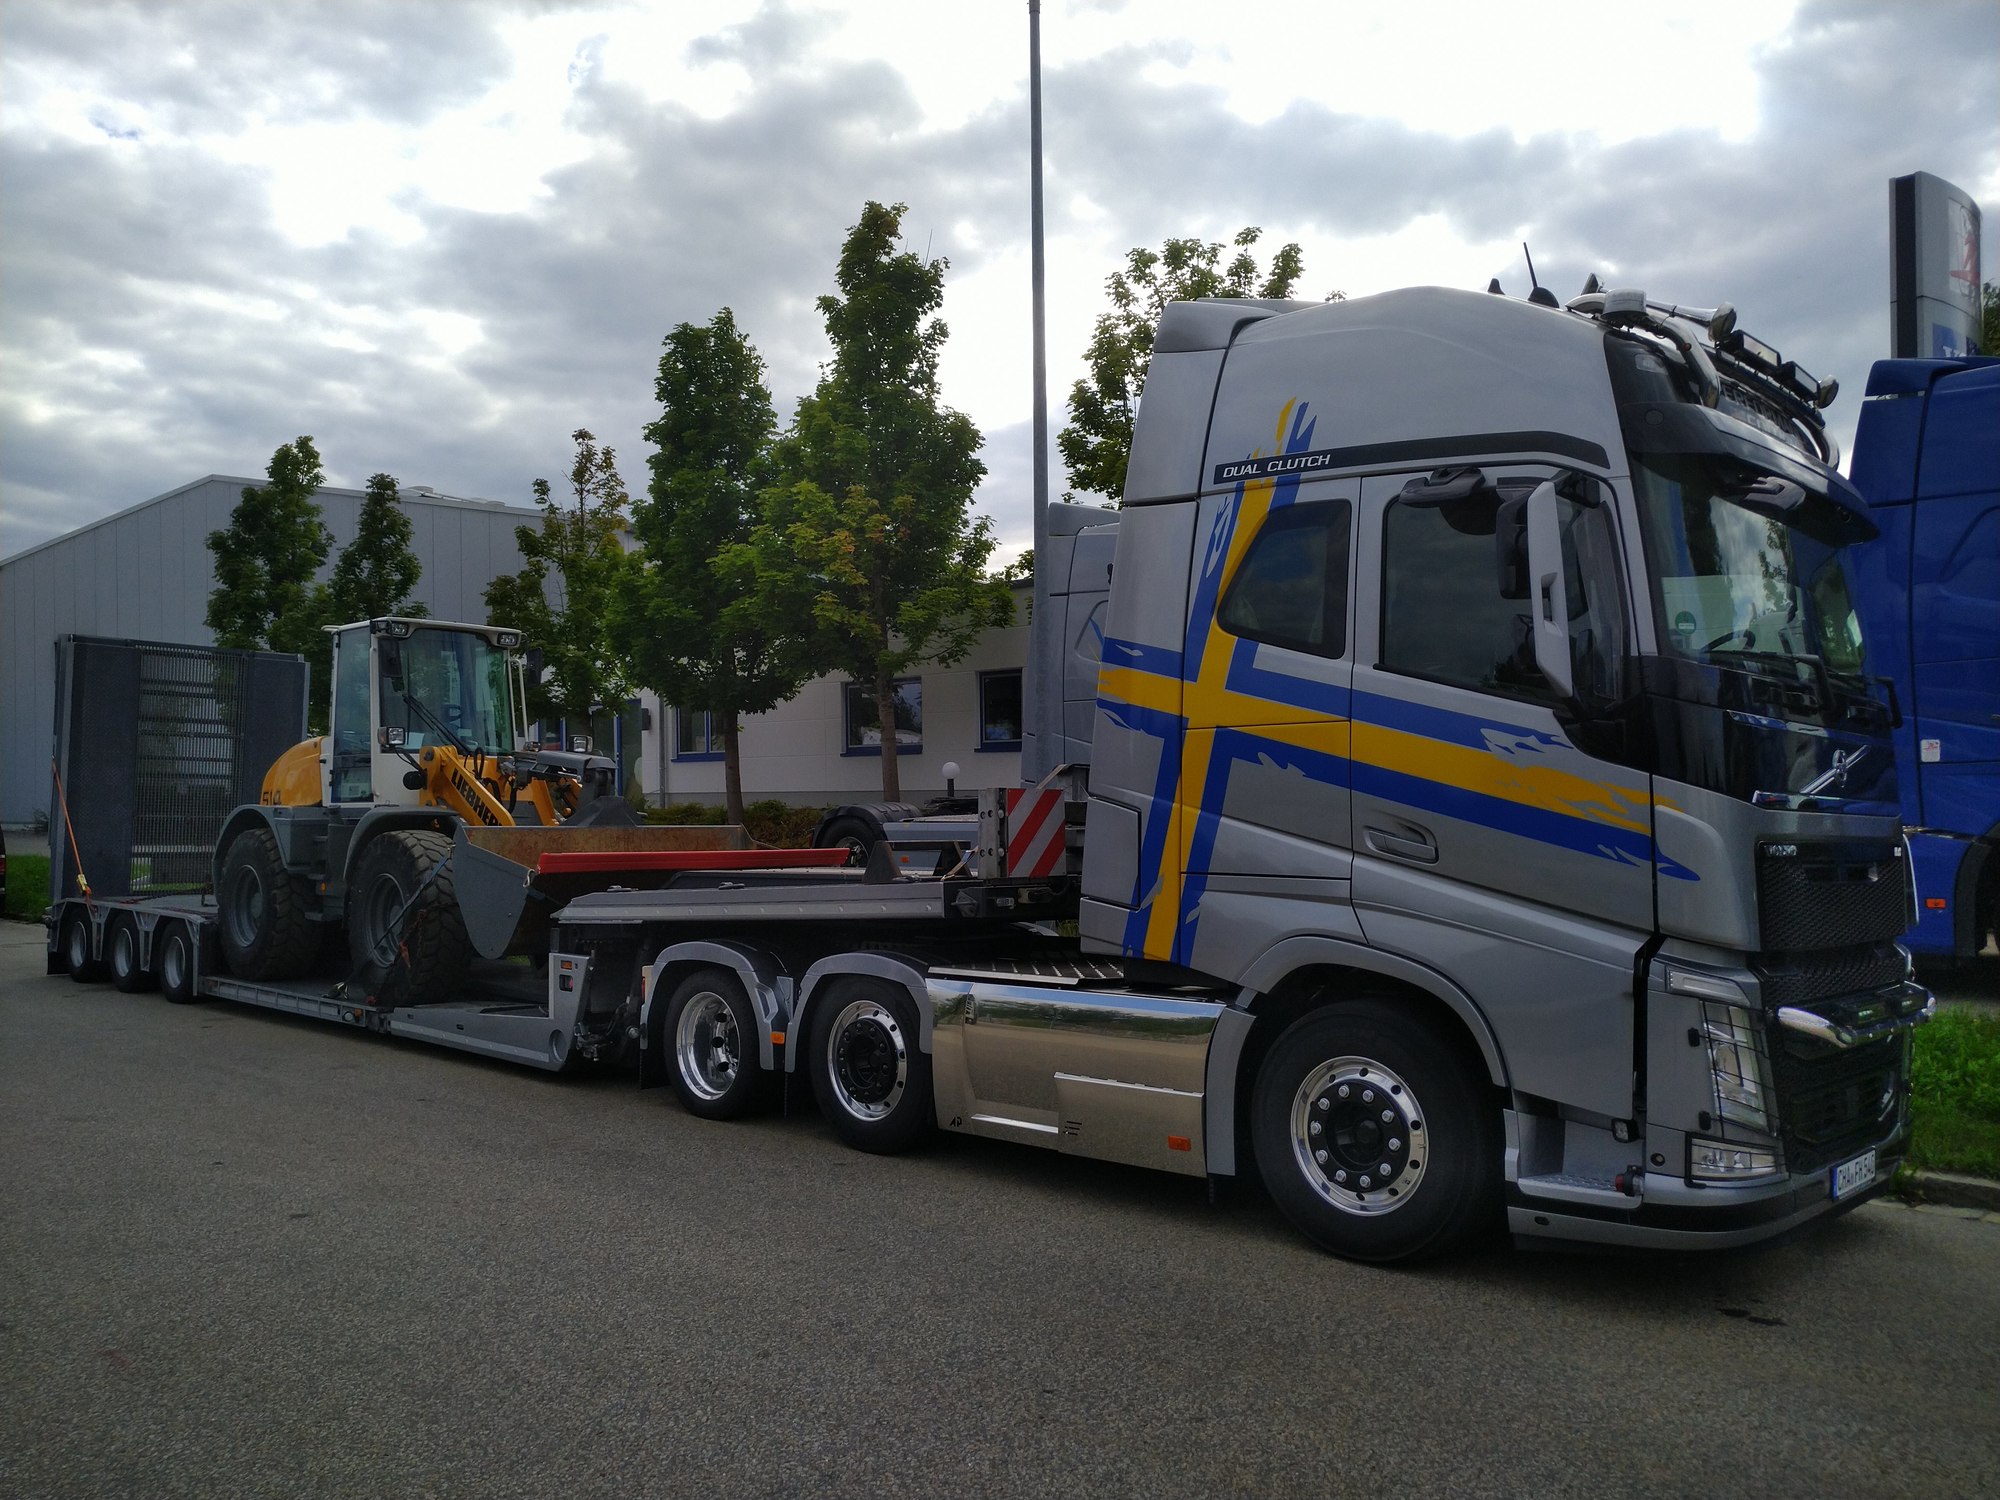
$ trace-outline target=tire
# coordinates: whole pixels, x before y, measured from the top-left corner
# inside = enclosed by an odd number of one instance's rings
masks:
[[[759,1065],[760,1023],[738,977],[722,968],[705,968],[687,975],[673,991],[665,1021],[665,1041],[671,1052],[671,1083],[685,1110],[698,1117],[717,1120],[738,1119],[767,1102],[776,1078]]]
[[[807,1062],[817,1103],[838,1136],[848,1145],[870,1152],[888,1154],[907,1151],[935,1132],[931,1060],[920,1048],[917,1019],[911,997],[899,986],[871,978],[838,979],[814,1004]]]
[[[155,936],[154,952],[156,973],[163,997],[172,1004],[187,1004],[196,1000],[195,977],[196,938],[189,925],[179,922],[168,922],[161,925]]]
[[[104,978],[104,965],[92,953],[93,943],[92,920],[87,912],[73,908],[64,915],[60,932],[60,947],[70,979],[78,983],[94,983]]]
[[[819,847],[831,848],[845,846],[848,851],[848,866],[853,867],[866,866],[871,849],[882,837],[881,828],[860,817],[847,816],[837,818],[822,831],[817,841]]]
[[[131,993],[152,989],[155,983],[153,973],[142,964],[140,935],[136,921],[129,917],[116,917],[109,925],[105,946],[107,967],[113,984],[120,992]]]
[[[1486,1081],[1457,1039],[1445,1036],[1394,999],[1367,997],[1312,1012],[1292,1024],[1275,1042],[1259,1069],[1252,1096],[1252,1141],[1261,1176],[1281,1210],[1309,1239],[1335,1254],[1366,1262],[1412,1261],[1442,1255],[1497,1218],[1501,1172],[1498,1117],[1488,1103]]]
[[[217,890],[218,926],[223,954],[231,972],[244,979],[263,981],[295,978],[307,972],[318,950],[319,930],[310,919],[307,881],[285,870],[276,838],[267,826],[254,826],[236,835],[224,856]]]
[[[449,858],[453,843],[447,836],[427,830],[400,829],[379,834],[360,852],[348,887],[346,909],[350,957],[377,1004],[385,1006],[430,1003],[451,997],[462,987],[475,955],[458,906]],[[400,931],[389,929],[401,913]]]

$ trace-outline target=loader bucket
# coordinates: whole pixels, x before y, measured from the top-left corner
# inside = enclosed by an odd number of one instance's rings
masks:
[[[616,884],[639,887],[649,884],[646,870],[550,869],[548,863],[578,865],[591,861],[544,861],[543,855],[638,854],[673,851],[725,851],[749,849],[750,841],[742,828],[735,825],[547,827],[478,827],[462,824],[457,833],[452,861],[457,900],[473,947],[483,956],[494,960],[512,952],[532,951],[547,934],[549,915],[575,897]],[[604,861],[627,865],[644,861]]]

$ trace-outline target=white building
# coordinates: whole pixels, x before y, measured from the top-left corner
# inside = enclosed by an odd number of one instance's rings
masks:
[[[899,776],[904,800],[915,802],[946,790],[945,762],[959,764],[958,790],[1019,785],[1022,717],[1022,669],[1027,650],[1029,588],[1017,586],[1015,624],[985,632],[966,659],[952,667],[920,666],[899,680],[897,715]],[[880,732],[870,689],[837,676],[817,678],[775,710],[741,719],[742,790],[746,801],[776,799],[803,805],[880,800]],[[720,731],[704,714],[665,708],[650,694],[641,696],[649,719],[641,777],[650,801],[721,803],[724,773]]]

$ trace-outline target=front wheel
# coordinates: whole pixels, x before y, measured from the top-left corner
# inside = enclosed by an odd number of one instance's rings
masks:
[[[759,1027],[755,1013],[738,977],[720,968],[705,968],[690,974],[674,989],[664,1025],[673,1056],[673,1088],[686,1110],[699,1117],[719,1120],[739,1118],[763,1104],[775,1079],[759,1066]]]
[[[452,840],[441,833],[418,829],[397,829],[378,834],[357,857],[347,896],[347,924],[351,959],[379,1005],[387,1007],[444,1001],[461,989],[475,956],[457,901],[451,869]]]
[[[897,1153],[917,1145],[935,1131],[930,1057],[921,1051],[915,1005],[903,988],[874,978],[838,979],[815,1004],[808,1059],[815,1096],[836,1134],[849,1145],[875,1153]]]
[[[1296,1227],[1324,1248],[1350,1258],[1377,1262],[1417,1260],[1445,1253],[1492,1219],[1497,1206],[1500,1170],[1497,1115],[1485,1100],[1485,1086],[1462,1046],[1392,999],[1368,997],[1315,1011],[1292,1024],[1275,1042],[1259,1070],[1252,1097],[1252,1135],[1258,1166],[1275,1201]]]

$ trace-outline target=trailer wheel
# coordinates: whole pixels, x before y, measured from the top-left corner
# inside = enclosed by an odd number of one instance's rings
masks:
[[[753,1008],[738,978],[724,969],[710,967],[684,977],[671,996],[665,1024],[673,1056],[672,1084],[686,1111],[699,1117],[719,1120],[739,1118],[765,1103],[776,1078],[759,1066],[759,1025]]]
[[[140,962],[140,936],[136,922],[131,917],[117,917],[111,922],[106,943],[108,969],[114,986],[122,992],[131,993],[151,989],[154,984],[154,975]]]
[[[462,986],[475,955],[457,902],[450,860],[452,840],[429,830],[399,829],[380,834],[360,853],[347,894],[347,922],[350,954],[356,970],[362,974],[379,1005],[425,1004],[448,998]]]
[[[848,852],[847,864],[853,868],[867,865],[873,845],[881,839],[882,831],[879,826],[870,826],[870,822],[859,816],[846,816],[836,819],[824,829],[817,841],[822,848],[844,847]]]
[[[815,1005],[808,1059],[815,1096],[836,1134],[847,1144],[874,1153],[896,1153],[915,1146],[935,1131],[931,1060],[919,1047],[917,1018],[909,994],[899,986],[868,977],[838,979]]]
[[[195,937],[189,925],[179,922],[169,922],[162,925],[155,938],[155,956],[156,970],[163,998],[172,1003],[185,1004],[197,999],[195,987]]]
[[[249,980],[280,980],[306,973],[318,948],[319,934],[308,914],[309,899],[304,879],[286,871],[275,835],[264,825],[242,830],[230,844],[222,862],[217,893],[220,939],[230,972]]]
[[[1297,1228],[1323,1248],[1354,1259],[1383,1262],[1426,1258],[1443,1253],[1494,1218],[1501,1176],[1497,1118],[1483,1100],[1483,1082],[1461,1048],[1392,1000],[1370,997],[1312,1012],[1294,1023],[1276,1040],[1258,1072],[1252,1099],[1252,1137],[1259,1170],[1276,1203]]]
[[[85,911],[72,909],[64,916],[61,931],[61,950],[70,979],[79,983],[92,983],[102,979],[104,971],[103,964],[93,956],[93,939],[91,919]]]

